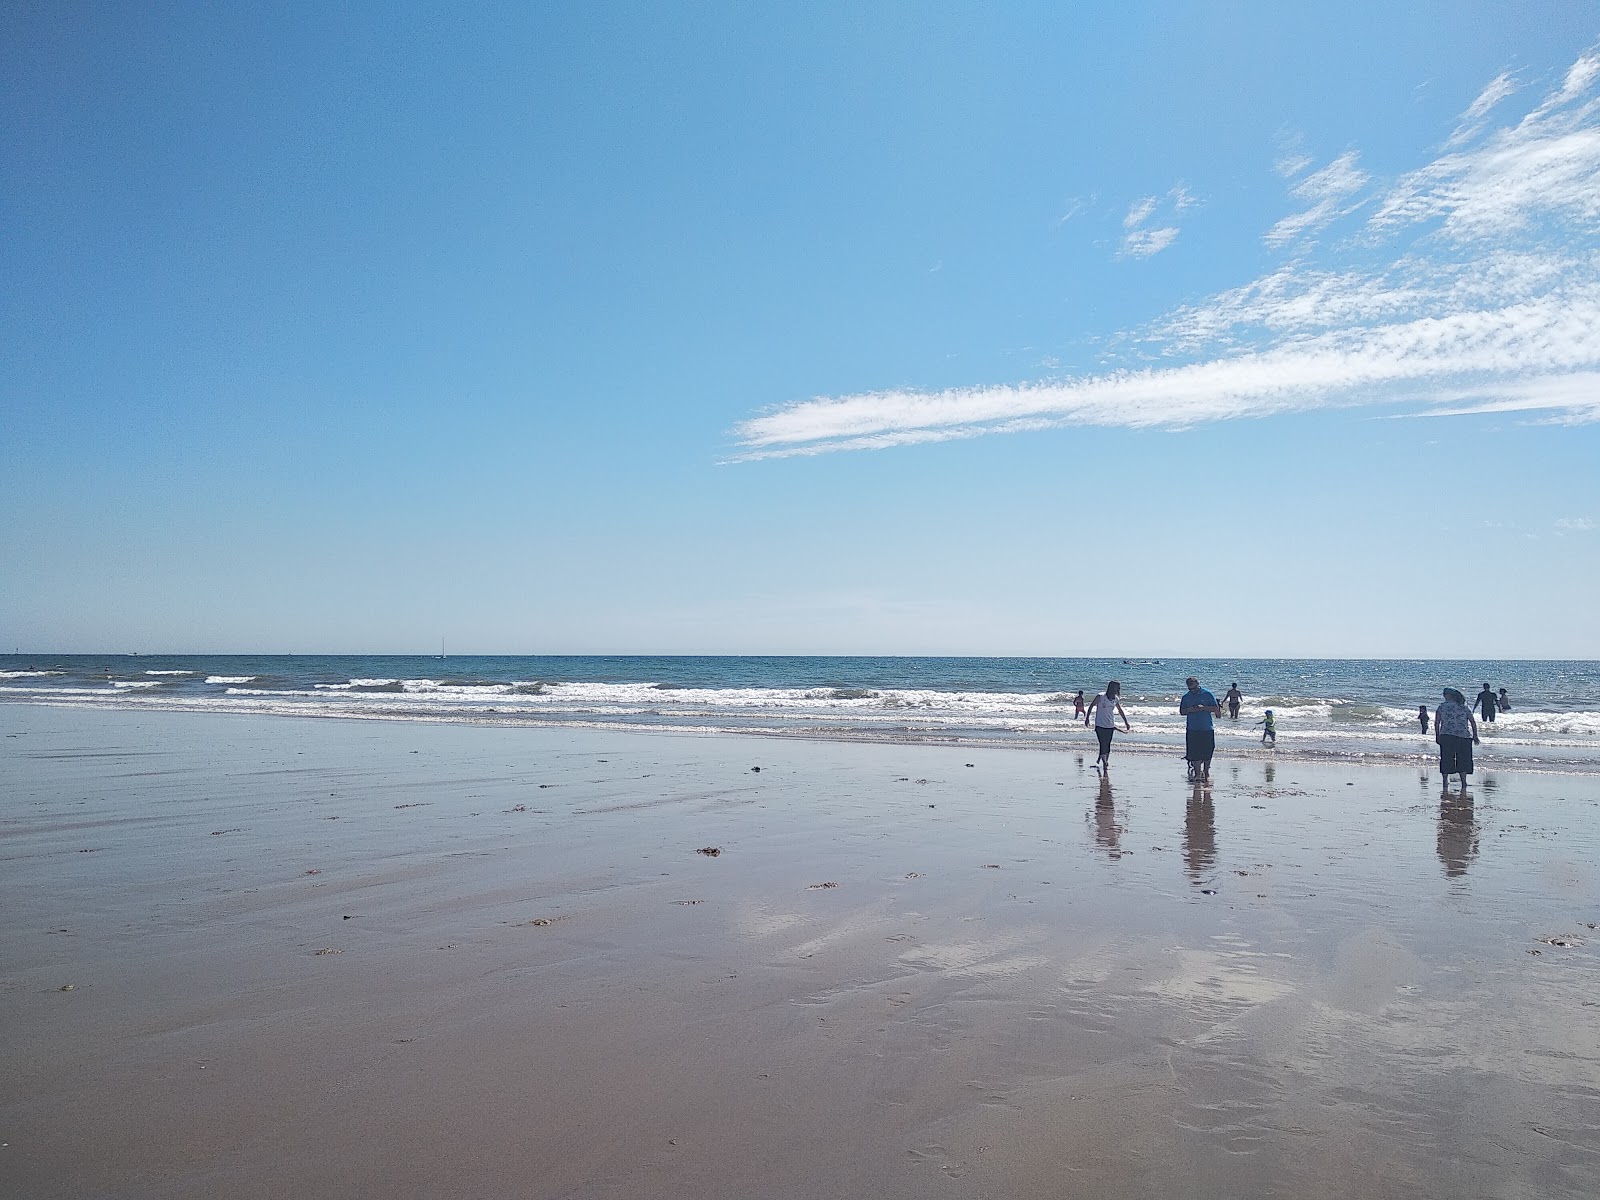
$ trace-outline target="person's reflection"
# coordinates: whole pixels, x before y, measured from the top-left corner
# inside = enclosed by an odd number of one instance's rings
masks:
[[[1437,842],[1437,852],[1447,878],[1456,878],[1465,874],[1470,863],[1479,853],[1479,827],[1475,821],[1474,800],[1469,791],[1453,792],[1447,789],[1441,793]]]
[[[1121,858],[1120,839],[1123,829],[1116,816],[1112,788],[1108,773],[1102,773],[1094,811],[1095,831],[1095,840],[1111,859]]]
[[[1196,784],[1186,804],[1184,835],[1184,857],[1192,883],[1202,883],[1216,859],[1216,848],[1213,799],[1210,789]]]
[[[1271,762],[1264,763],[1264,783],[1269,786],[1275,784],[1276,774],[1276,769],[1275,764]]]

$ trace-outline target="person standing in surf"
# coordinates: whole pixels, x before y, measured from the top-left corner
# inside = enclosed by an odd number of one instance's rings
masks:
[[[1185,758],[1188,763],[1188,778],[1192,781],[1209,782],[1209,773],[1215,747],[1214,716],[1220,716],[1222,710],[1214,695],[1201,687],[1196,677],[1186,678],[1187,693],[1180,699],[1179,711],[1186,719],[1186,743]]]
[[[1092,717],[1099,746],[1099,754],[1096,761],[1097,768],[1108,768],[1111,745],[1117,717],[1121,719],[1123,732],[1132,732],[1120,702],[1120,681],[1112,680],[1107,683],[1105,691],[1096,695],[1089,704],[1085,720],[1087,724]]]
[[[1450,774],[1459,774],[1463,793],[1467,786],[1467,776],[1473,773],[1473,746],[1481,741],[1472,710],[1466,706],[1464,695],[1456,689],[1447,687],[1443,691],[1443,701],[1435,710],[1435,735],[1439,750],[1439,766],[1445,790],[1448,790]]]
[[[1242,701],[1242,695],[1239,690],[1237,682],[1233,682],[1224,698],[1228,708],[1230,719],[1237,719]]]
[[[1488,682],[1483,682],[1482,690],[1475,699],[1471,711],[1478,710],[1486,723],[1495,723],[1498,706],[1498,698]]]

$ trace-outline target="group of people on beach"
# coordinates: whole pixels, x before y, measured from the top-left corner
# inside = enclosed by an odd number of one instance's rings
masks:
[[[1452,687],[1445,688],[1442,701],[1431,717],[1439,753],[1440,771],[1448,787],[1450,775],[1458,775],[1463,789],[1473,769],[1473,746],[1480,742],[1475,712],[1488,723],[1512,709],[1506,687],[1496,692],[1487,681],[1470,707],[1463,693]],[[1185,680],[1186,691],[1179,701],[1179,714],[1185,718],[1185,757],[1190,782],[1208,783],[1215,750],[1215,718],[1222,717],[1225,704],[1229,718],[1237,719],[1243,697],[1235,681],[1225,694],[1222,703],[1192,675]],[[1087,703],[1081,690],[1074,696],[1075,716],[1094,728],[1100,749],[1094,766],[1101,770],[1108,768],[1112,741],[1119,722],[1124,734],[1132,730],[1122,706],[1120,681],[1112,680]],[[1261,722],[1263,745],[1276,746],[1275,714],[1268,708]],[[1418,717],[1423,735],[1429,731],[1430,715],[1426,705],[1419,707]]]
[[[1211,692],[1201,687],[1197,677],[1186,678],[1186,693],[1180,698],[1179,712],[1185,719],[1185,755],[1189,781],[1207,783],[1215,750],[1214,718],[1223,715],[1223,706]],[[1093,724],[1099,745],[1096,768],[1108,769],[1112,741],[1119,719],[1124,734],[1132,731],[1120,701],[1121,684],[1113,679],[1085,705],[1081,689],[1075,696],[1075,717],[1081,717],[1086,727]],[[1224,697],[1231,718],[1237,718],[1242,697],[1235,682]],[[1262,723],[1264,727],[1263,744],[1275,744],[1275,723],[1272,711],[1267,709]]]
[[[1185,719],[1185,759],[1188,765],[1188,779],[1192,782],[1209,782],[1210,765],[1215,753],[1215,733],[1214,718],[1223,716],[1223,702],[1230,718],[1237,719],[1243,697],[1235,681],[1226,692],[1222,703],[1209,691],[1201,687],[1197,677],[1186,678],[1186,693],[1180,698],[1179,712]],[[1108,767],[1112,741],[1119,719],[1124,734],[1132,731],[1120,702],[1121,684],[1113,679],[1086,704],[1082,689],[1074,697],[1075,717],[1094,727],[1099,745],[1099,752],[1095,764],[1098,769]],[[1263,728],[1262,745],[1276,745],[1275,716],[1269,708],[1259,724]]]

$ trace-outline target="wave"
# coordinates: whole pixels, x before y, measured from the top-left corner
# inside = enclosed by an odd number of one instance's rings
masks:
[[[147,670],[143,673],[148,676],[186,676],[199,674],[199,672],[190,670]]]
[[[1328,718],[1335,722],[1393,722],[1395,718],[1395,711],[1380,705],[1346,704],[1336,703],[1329,706]],[[1415,722],[1415,715],[1410,713],[1410,719]]]
[[[166,676],[106,681],[95,672],[28,671],[4,672],[0,698],[10,702],[351,717],[740,732],[845,739],[1073,747],[1087,734],[1063,707],[1069,693],[954,691],[927,688],[659,686],[656,681],[614,682],[400,678],[371,673],[329,683],[327,673],[206,675],[203,682]],[[1312,697],[1275,697],[1246,704],[1239,719],[1216,722],[1222,753],[1246,755],[1259,751],[1259,713],[1270,703],[1278,718],[1279,751],[1286,756],[1325,756],[1427,762],[1436,754],[1433,740],[1418,733],[1415,708]],[[1486,756],[1497,762],[1579,763],[1600,772],[1600,712],[1591,705],[1576,711],[1540,711],[1525,707],[1482,729]],[[1132,728],[1130,743],[1160,747],[1180,745],[1184,734],[1175,693],[1122,702]]]

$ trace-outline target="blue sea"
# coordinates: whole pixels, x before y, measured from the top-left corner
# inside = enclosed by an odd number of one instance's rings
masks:
[[[1417,706],[1435,706],[1447,684],[1473,697],[1483,682],[1507,689],[1512,708],[1484,731],[1483,766],[1600,773],[1600,663],[1589,661],[1475,661],[811,657],[104,655],[0,655],[0,702],[134,709],[676,731],[966,745],[1016,745],[1078,752],[1093,747],[1093,734],[1073,719],[1072,694],[1081,689],[1090,698],[1110,679],[1119,679],[1132,734],[1119,736],[1118,750],[1164,754],[1182,745],[1177,702],[1190,673],[1219,696],[1235,681],[1246,698],[1239,719],[1219,721],[1219,755],[1423,763],[1434,757],[1433,741],[1418,732]],[[1277,715],[1278,746],[1262,749],[1257,724],[1268,707]]]

